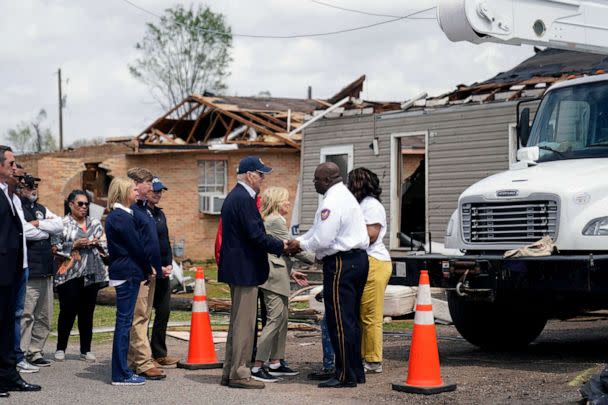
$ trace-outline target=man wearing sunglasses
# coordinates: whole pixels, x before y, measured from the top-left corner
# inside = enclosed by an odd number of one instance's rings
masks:
[[[148,326],[152,311],[156,284],[157,279],[166,277],[163,272],[156,224],[150,211],[147,201],[147,196],[152,187],[153,173],[147,169],[139,167],[128,169],[127,176],[135,182],[138,195],[136,203],[131,206],[136,224],[141,235],[148,261],[152,266],[154,275],[140,285],[134,313],[133,324],[131,329],[128,359],[130,366],[138,374],[149,380],[160,380],[166,378],[164,371],[157,367],[153,360],[150,342],[148,338]]]
[[[258,156],[247,156],[240,161],[237,172],[237,184],[227,196],[221,209],[222,231],[222,244],[220,250],[218,272],[218,280],[229,284],[232,302],[231,312],[226,349],[226,353],[221,384],[234,388],[257,389],[264,388],[264,383],[251,379],[251,371],[247,364],[251,356],[256,318],[258,287],[268,279],[269,267],[267,254],[271,253],[279,256],[283,253],[286,243],[266,234],[262,218],[256,206],[256,198],[265,177],[272,169],[264,164]]]
[[[20,195],[25,219],[24,228],[27,244],[27,253],[29,274],[26,289],[21,325],[20,347],[25,353],[25,361],[21,358],[17,365],[21,372],[28,372],[28,363],[38,367],[45,367],[50,366],[51,362],[43,357],[43,348],[50,333],[53,310],[53,283],[54,265],[51,247],[51,236],[61,234],[63,230],[63,220],[38,202],[38,183],[40,179],[27,174],[21,177],[20,188]]]
[[[155,312],[153,327],[150,342],[152,356],[157,367],[167,367],[174,366],[178,363],[179,359],[168,355],[166,343],[166,330],[170,315],[171,290],[169,276],[172,270],[172,264],[173,260],[166,217],[163,211],[158,205],[160,202],[164,191],[168,190],[158,177],[152,178],[152,187],[147,196],[147,205],[151,213],[155,223],[159,241],[163,278],[157,278],[155,288],[153,305]]]
[[[42,388],[37,385],[29,384],[22,379],[16,369],[15,342],[15,313],[17,288],[23,272],[24,256],[23,225],[8,188],[8,181],[15,173],[15,158],[10,147],[0,145],[0,263],[3,263],[0,267],[0,398],[9,397],[9,391],[36,391]]]

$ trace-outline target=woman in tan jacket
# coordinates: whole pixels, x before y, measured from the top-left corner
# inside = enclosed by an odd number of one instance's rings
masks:
[[[292,270],[291,259],[285,255],[280,257],[273,255],[268,255],[270,270],[268,280],[258,287],[263,290],[264,301],[267,309],[267,323],[263,329],[258,344],[255,364],[252,368],[252,378],[266,382],[273,382],[277,380],[277,376],[292,375],[299,374],[280,361],[285,358],[285,350],[288,320],[288,298],[290,294],[290,276],[301,286],[307,286],[308,282],[305,274]],[[263,192],[261,200],[261,211],[267,233],[281,240],[288,240],[292,238],[288,230],[287,222],[284,216],[288,213],[290,208],[289,195],[287,189],[280,187],[270,187]],[[310,253],[301,252],[294,257],[308,263],[313,263],[315,257]],[[270,361],[268,369],[263,367],[265,361]]]

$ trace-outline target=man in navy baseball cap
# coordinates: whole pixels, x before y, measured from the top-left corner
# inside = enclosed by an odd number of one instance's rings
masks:
[[[260,158],[256,156],[248,156],[240,160],[238,168],[237,174],[244,174],[248,172],[257,172],[265,174],[270,173],[272,169],[264,164]]]
[[[168,190],[168,188],[162,183],[158,177],[153,177],[152,182],[152,191],[155,192],[159,192],[163,190]]]

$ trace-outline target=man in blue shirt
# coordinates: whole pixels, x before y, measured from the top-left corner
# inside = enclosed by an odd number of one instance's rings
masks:
[[[148,338],[148,326],[153,305],[156,280],[152,277],[141,284],[135,308],[133,323],[131,330],[128,357],[128,363],[135,372],[149,380],[158,380],[163,379],[167,376],[161,369],[155,366],[152,356],[151,347]],[[134,220],[142,238],[143,248],[148,260],[152,265],[157,278],[166,277],[164,273],[168,270],[162,266],[158,236],[155,222],[146,202],[146,197],[152,186],[153,174],[148,169],[136,167],[129,170],[126,175],[135,182],[138,194],[138,201],[130,207],[133,211]]]
[[[221,210],[222,228],[222,242],[218,270],[218,278],[220,282],[229,283],[232,302],[229,328],[226,347],[226,353],[221,384],[236,388],[257,389],[264,388],[264,383],[251,379],[251,371],[246,364],[252,354],[257,307],[258,285],[262,284],[268,279],[269,269],[267,254],[271,253],[280,256],[283,252],[286,243],[266,234],[262,218],[256,206],[255,198],[265,177],[272,169],[265,165],[257,156],[247,156],[240,161],[237,173],[237,184],[226,198]]]

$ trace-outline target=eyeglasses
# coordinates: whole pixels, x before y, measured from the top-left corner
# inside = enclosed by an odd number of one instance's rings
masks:
[[[265,173],[264,173],[260,171],[253,171],[250,173],[256,173],[260,178],[264,178],[265,177]]]
[[[91,204],[88,202],[79,201],[74,203],[79,207],[87,207]]]

